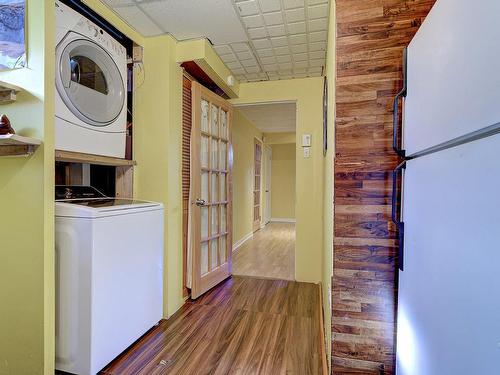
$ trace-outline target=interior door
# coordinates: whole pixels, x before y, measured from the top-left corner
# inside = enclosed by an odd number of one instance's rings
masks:
[[[267,146],[264,149],[264,157],[265,163],[264,161],[265,177],[265,199],[266,207],[265,205],[264,223],[267,224],[270,222],[271,218],[271,176],[272,151],[271,147]]]
[[[262,143],[258,139],[254,139],[254,186],[253,195],[254,199],[253,220],[253,230],[254,232],[260,229],[261,221],[261,200],[262,160]]]
[[[232,106],[225,100],[196,82],[192,82],[192,110],[193,114],[191,148],[191,225],[192,231],[191,235],[192,265],[191,298],[195,299],[231,275],[232,269],[232,185],[231,180],[233,160],[231,138]]]

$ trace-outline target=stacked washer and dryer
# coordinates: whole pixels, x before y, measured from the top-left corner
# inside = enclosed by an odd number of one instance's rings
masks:
[[[163,252],[164,244],[163,207],[160,203],[106,197],[91,186],[56,186],[55,220],[56,234],[56,369],[68,373],[82,375],[94,375],[163,318]],[[73,0],[56,1],[56,149],[121,158],[125,156],[127,110],[127,59],[125,47],[95,23],[68,5],[79,3]]]

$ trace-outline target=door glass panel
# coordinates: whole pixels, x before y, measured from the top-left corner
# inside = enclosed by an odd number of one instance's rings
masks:
[[[229,138],[227,136],[227,112],[223,110],[221,110],[221,119],[220,134],[221,138],[225,139]]]
[[[201,177],[201,199],[206,200],[204,201],[209,202],[209,176],[208,172],[202,172]]]
[[[219,178],[220,180],[220,201],[224,202],[225,201],[227,200],[226,191],[226,174],[221,174]]]
[[[218,107],[212,105],[211,119],[212,127],[212,135],[217,137],[219,132],[218,131],[218,121],[219,123],[218,114]]]
[[[227,206],[225,205],[221,205],[221,221],[220,226],[221,224],[220,233],[226,233],[227,231]]]
[[[208,236],[208,207],[201,207],[201,238],[207,238]]]
[[[212,206],[211,213],[212,214],[211,219],[211,234],[212,236],[218,234],[218,206],[216,205],[214,206]]]
[[[212,197],[211,202],[218,202],[218,176],[216,173],[212,173],[211,178],[212,182],[211,189]]]
[[[227,244],[227,236],[222,236],[220,237],[219,252],[219,264],[223,264],[226,262]]]
[[[207,273],[208,271],[208,242],[204,242],[202,243],[201,244],[201,273],[202,275]]]
[[[200,159],[202,168],[208,168],[209,166],[209,150],[208,152],[209,146],[209,138],[205,136],[201,136],[201,150]]]
[[[208,133],[209,131],[209,122],[208,118],[209,112],[209,104],[207,101],[203,100],[201,102],[201,130],[204,132]]]
[[[220,169],[222,170],[226,170],[227,168],[227,162],[226,164],[227,156],[227,143],[223,142],[221,142],[220,145]]]
[[[219,168],[218,163],[218,143],[217,139],[212,139],[212,160],[211,169],[215,169],[216,170]]]
[[[211,250],[211,270],[217,268],[218,264],[218,237],[210,242]]]

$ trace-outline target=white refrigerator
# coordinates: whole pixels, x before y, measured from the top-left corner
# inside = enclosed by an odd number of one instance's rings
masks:
[[[396,134],[396,146],[407,159],[397,172],[401,183],[393,194],[395,198],[401,195],[400,204],[395,206],[394,221],[404,223],[399,278],[397,334],[397,375],[500,375],[500,0],[438,0],[408,47],[406,55],[406,89],[399,96],[404,97],[402,135]]]

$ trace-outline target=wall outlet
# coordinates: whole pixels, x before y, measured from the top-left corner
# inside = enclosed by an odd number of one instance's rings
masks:
[[[311,145],[311,134],[303,134],[302,137],[302,147],[310,147]]]
[[[303,148],[304,158],[310,158],[310,149],[312,148],[308,147],[305,147]]]

